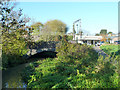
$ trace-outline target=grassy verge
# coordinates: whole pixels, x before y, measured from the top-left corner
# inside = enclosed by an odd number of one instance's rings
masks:
[[[103,51],[109,55],[113,56],[112,55],[118,56],[120,52],[120,45],[103,45],[99,47],[103,50]]]

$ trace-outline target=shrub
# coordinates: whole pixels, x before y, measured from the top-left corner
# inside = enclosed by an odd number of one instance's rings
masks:
[[[86,64],[90,62],[90,61],[93,62],[96,60],[98,55],[97,54],[93,48],[84,44],[83,45],[75,44],[68,43],[67,41],[64,41],[64,43],[60,44],[59,47],[56,48],[57,53],[58,51],[57,56],[59,57],[63,56],[61,57],[67,57],[72,58],[69,60],[74,61],[76,60],[74,59],[80,60],[84,60],[82,61],[84,65],[86,62]]]
[[[13,66],[18,64],[19,63],[25,62],[24,61],[25,59],[21,57],[24,55],[28,52],[26,45],[26,43],[24,39],[22,37],[18,39],[16,38],[13,37],[15,36],[9,35],[10,36],[3,39],[7,42],[3,42],[2,47],[2,58],[3,64],[2,62],[3,66],[2,64],[3,68],[4,68],[8,67],[12,65]]]
[[[58,58],[51,59],[49,58],[42,61],[39,61],[36,63],[31,65],[31,70],[34,70],[32,71],[27,70],[23,73],[28,73],[27,76],[30,77],[26,79],[29,88],[45,88],[43,89],[52,88],[71,88],[69,89],[78,88],[118,88],[118,75],[119,77],[118,70],[118,63],[115,63],[118,58],[117,56],[116,58],[106,57],[104,60],[103,56],[99,56],[98,58],[98,54],[94,51],[92,47],[86,45],[72,44],[68,43],[64,38],[62,41],[63,42],[59,44],[59,48],[56,49],[58,53]],[[35,68],[36,64],[38,64],[37,68],[36,66]]]
[[[111,55],[111,56],[115,54],[115,56],[116,56],[120,55],[118,53],[120,52],[120,48],[119,47],[120,45],[119,45],[103,45],[99,47],[103,50],[103,51],[109,55]]]

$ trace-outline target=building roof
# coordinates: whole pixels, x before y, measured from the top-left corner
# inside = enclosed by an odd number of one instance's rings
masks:
[[[102,36],[83,36],[83,37],[79,39],[81,40],[101,40],[102,38]]]
[[[118,36],[109,36],[105,38],[108,38],[106,39],[110,38],[111,39],[118,38]]]

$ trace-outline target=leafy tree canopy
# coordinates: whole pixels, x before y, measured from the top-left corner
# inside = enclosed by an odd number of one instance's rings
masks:
[[[108,34],[112,34],[114,32],[108,32]]]
[[[95,36],[99,36],[101,34],[96,33],[98,34],[95,34]]]
[[[31,25],[31,26],[33,29],[33,35],[36,35],[40,34],[40,30],[44,29],[43,28],[43,24],[41,22],[37,22]]]
[[[106,35],[107,33],[107,29],[101,29],[100,34],[102,35]]]
[[[44,26],[44,30],[45,29],[55,34],[64,34],[68,31],[67,30],[66,24],[59,20],[49,20],[51,21],[47,21]]]
[[[30,34],[32,31],[32,29],[30,27],[26,26],[26,23],[30,21],[30,18],[23,16],[22,9],[20,9],[16,11],[14,10],[15,6],[15,2],[10,2],[10,0],[3,0],[1,1],[0,2],[0,18],[1,16],[0,22],[0,26],[2,33],[2,55],[3,67],[5,67],[10,63],[16,63],[22,61],[22,60],[23,59],[19,58],[27,53],[27,47],[26,49],[27,43],[31,41]]]

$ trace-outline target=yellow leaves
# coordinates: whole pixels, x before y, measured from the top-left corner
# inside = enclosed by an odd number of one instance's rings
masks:
[[[95,74],[95,71],[92,71],[92,74]]]
[[[77,76],[83,77],[87,76],[84,74],[80,74],[79,70],[77,68]]]
[[[78,68],[77,71],[77,75],[79,75],[80,74]]]

